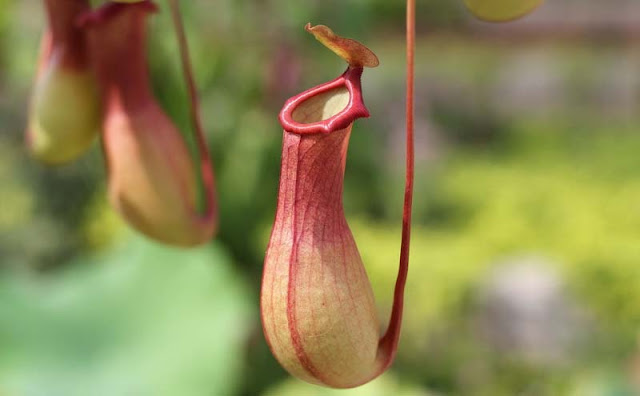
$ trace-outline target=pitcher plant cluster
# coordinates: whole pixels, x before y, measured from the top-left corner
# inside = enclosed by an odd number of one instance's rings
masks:
[[[152,93],[146,51],[146,18],[158,8],[150,1],[125,3],[109,2],[92,10],[88,0],[44,0],[49,26],[43,36],[39,66],[32,100],[26,137],[28,148],[34,157],[46,163],[59,164],[72,161],[86,151],[96,136],[100,136],[108,173],[108,193],[111,204],[133,228],[158,241],[179,246],[191,246],[207,242],[214,233],[217,218],[212,171],[209,155],[198,120],[195,128],[199,150],[199,164],[194,162],[180,132],[158,104]],[[203,208],[199,208],[199,178],[202,178],[205,196]]]
[[[382,335],[371,285],[344,213],[342,198],[345,167],[350,136],[357,119],[370,116],[363,99],[361,79],[365,68],[377,67],[380,61],[370,49],[355,40],[339,37],[327,26],[306,24],[305,30],[346,62],[346,72],[334,79],[288,99],[278,117],[283,129],[281,172],[275,220],[265,257],[260,303],[263,329],[268,344],[277,360],[290,374],[311,383],[338,388],[351,388],[373,380],[392,364],[397,350],[402,318],[404,289],[408,271],[414,165],[413,152],[415,0],[406,1],[407,86],[406,109],[406,174],[401,249],[393,305],[387,329]],[[159,105],[152,93],[147,55],[146,19],[160,8],[150,0],[108,1],[93,9],[89,0],[43,0],[48,22],[43,36],[25,138],[28,151],[40,162],[55,165],[74,161],[88,149],[99,136],[107,168],[109,202],[134,229],[159,242],[183,247],[203,244],[211,239],[217,227],[217,209],[212,165],[200,119],[198,100],[177,0],[168,0],[190,99],[191,120],[198,152],[191,153],[181,133]],[[508,21],[522,16],[536,8],[542,0],[463,0],[468,8],[479,18],[490,21]]]

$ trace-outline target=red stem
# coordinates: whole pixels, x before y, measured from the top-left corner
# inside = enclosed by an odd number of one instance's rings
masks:
[[[195,131],[196,143],[200,159],[201,173],[206,196],[206,204],[204,216],[207,217],[216,215],[215,195],[214,186],[214,176],[208,148],[201,119],[198,96],[192,67],[190,59],[187,40],[179,6],[178,0],[169,0],[169,4],[171,13],[172,20],[177,36],[182,68],[188,92],[190,104],[189,109],[193,130]]]
[[[381,349],[386,355],[385,370],[393,361],[397,350],[403,313],[404,293],[408,273],[413,193],[414,173],[414,80],[415,36],[415,0],[407,0],[406,7],[407,80],[406,91],[406,168],[402,231],[402,236],[399,267],[394,293],[394,301],[389,326],[380,343]]]

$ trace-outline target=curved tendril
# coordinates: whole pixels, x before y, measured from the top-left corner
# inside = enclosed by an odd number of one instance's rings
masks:
[[[188,45],[179,5],[178,0],[169,0],[172,21],[177,37],[182,69],[188,92],[189,98],[189,109],[192,126],[195,133],[196,143],[200,160],[200,170],[205,192],[205,209],[202,215],[205,219],[216,215],[214,180],[214,176],[208,148],[201,119],[198,96],[192,67],[190,59]]]
[[[395,286],[393,306],[388,329],[380,341],[380,348],[382,352],[387,354],[384,368],[386,369],[393,361],[397,350],[403,313],[404,293],[408,273],[413,193],[414,173],[414,98],[415,30],[415,0],[407,0],[406,7],[406,51],[407,55],[406,104],[406,166],[401,248],[398,273]]]

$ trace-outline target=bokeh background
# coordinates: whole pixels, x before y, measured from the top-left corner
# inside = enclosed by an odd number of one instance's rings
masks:
[[[398,259],[404,163],[404,3],[399,0],[254,0],[182,1],[207,133],[215,164],[221,212],[219,236],[207,246],[186,251],[160,246],[128,229],[105,201],[105,169],[98,144],[76,164],[49,169],[28,158],[23,143],[25,116],[44,19],[40,1],[0,0],[0,395],[9,396],[374,395],[534,395],[619,396],[640,394],[640,15],[638,0],[552,0],[522,21],[496,25],[475,21],[458,0],[418,0],[417,99],[417,161],[414,229],[404,328],[397,361],[388,373],[360,389],[336,392],[301,383],[288,377],[268,352],[259,324],[258,297],[263,256],[275,210],[281,138],[277,114],[286,97],[338,76],[345,64],[303,31],[305,22],[325,23],[344,36],[358,38],[378,53],[382,66],[365,72],[363,86],[372,117],[357,123],[352,138],[346,174],[345,207],[374,289],[382,319],[388,317]],[[189,136],[186,95],[165,0],[152,20],[149,51],[155,91],[167,111]]]

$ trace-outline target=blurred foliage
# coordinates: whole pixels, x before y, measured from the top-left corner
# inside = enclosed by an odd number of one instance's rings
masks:
[[[66,269],[51,277],[39,278],[16,274],[6,274],[0,281],[0,347],[3,352],[0,358],[0,381],[6,394],[28,395],[126,395],[229,394],[239,382],[242,364],[240,351],[255,313],[248,300],[246,286],[235,276],[228,257],[215,245],[186,252],[159,246],[136,237],[102,255],[79,258]]]
[[[590,367],[596,359],[610,359],[611,364],[634,349],[640,320],[640,271],[636,263],[640,255],[640,212],[637,205],[640,189],[637,176],[640,170],[630,159],[640,147],[640,135],[616,133],[613,139],[610,127],[594,133],[589,139],[563,136],[566,125],[558,123],[513,125],[511,140],[486,150],[463,150],[452,156],[433,184],[431,195],[416,203],[418,210],[422,205],[438,207],[438,202],[447,202],[445,219],[414,227],[410,271],[406,298],[409,302],[405,319],[399,366],[414,377],[441,386],[444,391],[456,393],[468,368],[478,364],[495,383],[473,384],[463,388],[465,394],[509,395],[532,384],[546,386],[555,381],[565,383],[573,379],[556,367],[533,367],[528,374],[517,374],[519,364],[506,364],[512,357],[498,355],[496,361],[486,361],[482,340],[477,337],[472,326],[473,307],[470,303],[470,296],[501,258],[534,253],[552,258],[563,265],[559,268],[571,291],[588,309],[588,315],[597,325],[590,337],[591,346],[583,351],[589,359],[570,363]],[[396,265],[400,228],[366,221],[351,221],[352,227],[371,277],[379,303],[387,308],[381,317],[387,317],[390,310],[393,282],[389,275]],[[553,389],[535,394],[560,394]],[[506,373],[512,374],[499,380]]]
[[[335,396],[347,393],[354,396],[383,396],[391,394],[401,396],[428,396],[433,394],[425,389],[418,386],[401,382],[391,374],[387,373],[369,383],[352,390],[332,389],[316,386],[294,379],[290,379],[267,390],[263,396],[295,396],[299,395],[312,396]]]
[[[379,0],[319,1],[182,1],[207,136],[214,159],[220,204],[220,234],[210,246],[184,251],[160,247],[135,236],[106,204],[104,171],[99,145],[74,165],[48,169],[27,158],[22,146],[22,131],[43,20],[41,3],[0,0],[0,349],[0,395],[202,395],[206,394],[329,395],[336,392],[291,381],[271,356],[261,334],[257,306],[262,260],[275,210],[282,133],[276,115],[286,97],[339,75],[345,65],[302,30],[306,22],[329,24],[338,34],[359,39],[379,54],[381,66],[364,74],[363,87],[372,118],[357,122],[350,144],[344,199],[347,215],[374,287],[383,324],[388,319],[398,257],[403,179],[404,3]],[[417,158],[415,218],[404,330],[397,362],[391,371],[367,386],[340,394],[369,395],[634,395],[633,382],[640,374],[638,331],[640,324],[640,189],[638,96],[640,57],[627,43],[541,42],[512,43],[475,37],[462,1],[419,1],[419,45],[417,55]],[[478,329],[479,295],[504,260],[518,261],[532,255],[543,258],[557,272],[580,319],[563,361],[535,362],[491,344]],[[161,12],[151,19],[149,54],[155,93],[166,110],[191,140],[185,91],[165,0],[161,0]]]
[[[469,0],[465,0],[465,3],[471,12],[479,18],[483,20],[501,22],[508,21],[520,18],[534,10],[542,4],[544,0],[493,0],[487,1]]]

